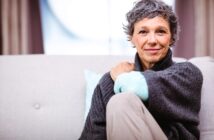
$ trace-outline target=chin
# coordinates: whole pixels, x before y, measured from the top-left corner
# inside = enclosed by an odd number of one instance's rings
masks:
[[[147,62],[151,63],[155,63],[159,62],[162,58],[158,56],[151,56],[147,58]]]

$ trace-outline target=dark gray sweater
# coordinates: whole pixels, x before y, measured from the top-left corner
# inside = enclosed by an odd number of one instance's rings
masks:
[[[164,132],[167,136],[169,140],[195,140],[199,139],[200,134],[197,127],[199,123],[198,113],[200,109],[201,91],[202,83],[203,79],[200,70],[195,66],[189,62],[173,63],[171,51],[169,51],[167,55],[163,60],[159,62],[150,70],[143,71],[142,66],[138,54],[136,54],[135,59],[135,71],[142,71],[142,73],[145,77],[148,85],[149,91],[149,97],[148,101],[144,103],[148,109],[154,117]],[[102,77],[94,91],[91,107],[88,115],[86,121],[83,131],[81,135],[80,140],[106,140],[106,106],[110,98],[115,94],[113,90],[114,82],[111,78],[109,71]]]

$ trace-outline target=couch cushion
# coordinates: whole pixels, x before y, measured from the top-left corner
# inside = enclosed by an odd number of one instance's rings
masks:
[[[74,56],[68,56],[26,55],[16,56],[0,56],[0,140],[77,140],[82,130],[84,123],[85,101],[85,85],[84,70],[87,69],[98,72],[106,72],[114,65],[120,61],[129,59],[133,61],[133,56]]]
[[[201,106],[201,110],[199,115],[200,119],[200,123],[199,127],[201,135],[201,140],[213,140],[214,138],[214,59],[210,57],[196,57],[198,58],[193,58],[189,60],[191,62],[197,66],[202,72],[204,80],[203,83],[202,89]]]

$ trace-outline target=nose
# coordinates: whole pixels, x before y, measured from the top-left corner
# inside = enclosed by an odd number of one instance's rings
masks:
[[[151,45],[156,45],[157,41],[156,37],[154,33],[150,33],[148,36],[148,43]]]

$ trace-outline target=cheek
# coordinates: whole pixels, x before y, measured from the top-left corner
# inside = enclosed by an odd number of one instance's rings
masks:
[[[140,37],[135,37],[134,39],[133,37],[132,43],[136,48],[140,48],[144,46],[142,45],[146,43],[144,42],[146,42],[144,38]]]
[[[170,45],[171,41],[171,38],[169,37],[163,37],[165,38],[161,38],[160,43],[164,46],[166,47]]]

